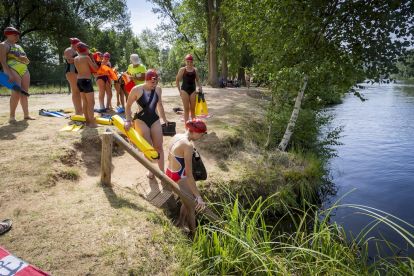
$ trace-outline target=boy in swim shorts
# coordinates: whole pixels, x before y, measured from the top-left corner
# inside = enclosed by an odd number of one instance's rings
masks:
[[[77,86],[80,92],[82,101],[82,106],[83,112],[85,116],[86,126],[94,127],[98,127],[98,124],[94,120],[94,91],[92,82],[91,77],[91,69],[97,72],[99,68],[91,56],[89,52],[89,47],[85,43],[79,42],[76,46],[79,56],[75,57],[74,62],[76,68],[78,72],[77,82]]]

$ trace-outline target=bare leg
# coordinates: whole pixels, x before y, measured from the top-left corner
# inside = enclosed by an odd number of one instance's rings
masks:
[[[189,97],[190,106],[191,116],[193,119],[196,118],[196,112],[195,114],[196,106],[196,93],[194,93],[196,92],[192,93]]]
[[[120,88],[120,99],[121,105],[125,110],[125,99],[127,99],[127,97],[128,97],[126,92],[121,86]]]
[[[151,138],[153,145],[154,149],[159,153],[159,157],[160,157],[157,161],[159,169],[163,172],[164,172],[164,158],[163,143],[163,139],[162,128],[160,122],[160,120],[156,121],[158,122],[153,123],[153,124],[150,129],[151,134]]]
[[[101,109],[105,108],[104,100],[106,87],[104,81],[102,79],[98,79],[96,83],[97,83],[99,91],[99,95],[98,96],[100,108]]]
[[[150,128],[143,122],[137,119],[137,120],[134,121],[134,127],[139,134],[151,145],[152,145],[151,134]],[[153,174],[149,171],[147,173],[147,177],[151,179],[153,178]]]
[[[120,85],[121,87],[120,83],[114,82],[114,87],[116,91],[117,107],[121,106],[120,98],[121,98],[120,92],[121,88]]]
[[[180,212],[180,217],[178,222],[178,226],[184,229],[185,229],[185,225],[184,224],[186,218],[187,222],[190,232],[189,236],[194,236],[195,234],[195,225],[196,227],[195,218],[195,208],[189,205],[187,205],[183,199],[180,200],[182,201],[184,208],[182,206]],[[184,178],[177,181],[177,183],[187,194],[192,195],[192,192],[189,186],[186,178]]]
[[[94,107],[95,103],[94,96],[94,92],[87,92],[89,93],[85,93],[86,105],[87,112],[85,114],[86,125],[88,125],[91,127],[96,127],[100,126],[94,121]]]
[[[77,86],[77,74],[73,72],[68,72],[67,74],[66,72],[66,77],[70,84],[72,95],[72,99],[74,106],[76,115],[83,115],[82,104],[82,102],[80,92]]]
[[[106,108],[108,109],[112,109],[112,105],[111,103],[112,97],[112,93],[111,84],[109,83],[109,79],[108,81],[105,85],[105,88],[107,100]]]
[[[16,121],[15,117],[15,113],[19,102],[20,102],[21,94],[11,90],[10,105],[10,121]],[[10,70],[13,75],[13,77],[18,84],[21,85],[22,80],[18,73],[11,69],[12,70]]]
[[[182,100],[184,112],[184,122],[187,122],[189,118],[190,106],[190,97],[187,92],[186,92],[183,90],[181,90],[180,95]]]

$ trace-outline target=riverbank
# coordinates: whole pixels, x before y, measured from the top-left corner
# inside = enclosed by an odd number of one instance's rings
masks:
[[[99,185],[101,136],[107,126],[96,129],[87,128],[75,133],[58,132],[67,124],[68,119],[38,116],[38,109],[72,109],[71,98],[68,94],[33,95],[29,98],[30,114],[38,118],[34,121],[23,120],[20,106],[17,112],[18,123],[9,124],[8,119],[8,97],[1,97],[0,110],[1,167],[3,172],[0,195],[2,217],[14,220],[13,229],[8,233],[0,237],[1,246],[26,261],[54,275],[99,275],[103,270],[109,275],[169,275],[180,270],[181,259],[191,247],[191,243],[172,225],[179,208],[174,202],[166,209],[159,209],[145,200],[145,191],[160,183],[148,180],[145,176],[146,170],[130,156],[118,148],[114,148],[112,187],[103,187]],[[306,172],[306,163],[288,154],[272,155],[264,160],[260,143],[254,140],[255,134],[264,124],[263,96],[261,91],[244,89],[217,89],[205,88],[210,117],[206,119],[209,134],[195,145],[201,154],[209,174],[208,180],[198,183],[205,197],[214,202],[220,198],[220,185],[231,187],[233,191],[244,195],[243,191],[251,191],[249,199],[279,192],[291,200],[295,197],[292,184],[298,172]],[[182,106],[176,90],[166,88],[163,100],[168,120],[177,122],[177,132],[184,132],[184,124],[180,122],[181,117],[173,112],[173,107]],[[171,138],[164,137],[164,149]],[[274,187],[272,183],[276,175],[278,180]],[[278,173],[267,173],[270,169]]]

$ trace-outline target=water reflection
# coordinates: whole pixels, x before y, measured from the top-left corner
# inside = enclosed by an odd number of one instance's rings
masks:
[[[368,100],[362,103],[357,97],[350,95],[346,96],[342,104],[329,108],[329,112],[335,116],[334,124],[344,126],[344,136],[340,140],[344,145],[337,147],[338,157],[332,159],[331,170],[333,181],[338,188],[337,194],[325,201],[325,206],[328,206],[351,190],[356,189],[342,200],[342,204],[358,204],[373,207],[396,216],[409,223],[414,225],[414,156],[413,152],[414,146],[413,132],[414,124],[414,81],[395,84],[367,85],[365,89],[361,91]],[[349,208],[339,208],[332,218],[346,229],[358,234],[372,219],[364,215],[357,214]],[[389,227],[382,224],[371,234],[381,239],[381,234],[388,241],[393,243],[402,248],[407,248],[406,244],[396,232]]]

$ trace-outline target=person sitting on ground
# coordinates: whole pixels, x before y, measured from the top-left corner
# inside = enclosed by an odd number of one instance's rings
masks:
[[[27,66],[30,62],[25,53],[22,47],[16,44],[20,37],[20,32],[16,29],[12,27],[7,27],[4,31],[4,35],[6,38],[5,42],[0,43],[0,62],[3,68],[4,72],[9,78],[10,83],[16,82],[18,84],[27,92],[29,92],[30,80],[30,74]],[[20,101],[24,115],[24,119],[31,120],[35,120],[35,118],[29,115],[28,102],[28,97],[11,89],[10,106],[10,122],[16,122],[15,113],[18,105]]]
[[[185,122],[189,120],[189,114],[191,113],[192,118],[196,118],[195,112],[196,106],[196,92],[195,94],[197,84],[199,87],[199,92],[202,92],[202,87],[199,81],[199,76],[198,69],[193,66],[193,56],[189,53],[185,58],[186,66],[181,68],[180,69],[176,77],[176,85],[180,94],[184,109],[184,120]],[[179,81],[182,77],[183,81],[180,89]]]
[[[76,44],[82,41],[77,38],[69,38],[71,45],[64,51],[64,55],[66,60],[65,69],[66,74],[66,78],[69,82],[72,95],[72,101],[74,105],[75,111],[75,115],[83,115],[81,97],[80,93],[77,87],[77,71],[74,65],[74,58],[79,55],[76,51]]]
[[[133,63],[128,66],[127,74],[126,74],[129,79],[130,80],[134,80],[136,86],[137,85],[144,84],[146,80],[145,78],[146,68],[141,62],[139,56],[136,54],[131,54],[130,59],[131,63]]]
[[[194,148],[191,141],[197,141],[203,137],[207,130],[205,123],[197,118],[186,122],[187,131],[183,134],[176,134],[171,140],[168,147],[168,165],[166,175],[179,185],[187,194],[194,195],[197,205],[195,208],[190,205],[186,204],[186,200],[182,199],[182,206],[181,206],[179,219],[176,225],[187,231],[190,237],[194,237],[195,233],[195,211],[199,211],[205,209],[205,204],[197,188],[195,180],[192,171],[192,159]],[[189,229],[186,229],[184,224],[186,219]]]
[[[7,219],[0,222],[0,235],[1,235],[5,233],[11,229],[12,225],[12,221],[9,219]]]
[[[83,112],[84,113],[86,126],[94,127],[98,127],[98,124],[94,120],[94,90],[91,79],[92,75],[91,73],[91,69],[97,72],[99,68],[93,59],[89,52],[89,46],[81,42],[77,44],[77,49],[79,56],[75,57],[74,62],[76,68],[78,72],[77,85],[81,95]]]
[[[149,69],[145,75],[145,83],[134,87],[130,92],[127,102],[125,111],[126,121],[124,125],[125,132],[129,130],[132,125],[142,137],[149,143],[153,145],[154,149],[158,152],[160,157],[157,161],[159,169],[164,172],[164,162],[163,139],[162,127],[160,121],[160,116],[168,127],[168,121],[166,118],[162,101],[162,91],[161,87],[157,86],[158,80],[158,73],[153,69]],[[139,109],[132,121],[131,109],[134,102],[138,104]],[[153,175],[149,170],[146,175],[152,180]]]

